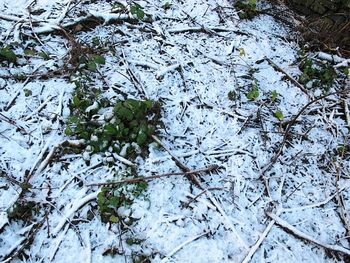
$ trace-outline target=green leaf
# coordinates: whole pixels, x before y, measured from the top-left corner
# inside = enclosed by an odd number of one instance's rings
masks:
[[[79,117],[78,117],[74,115],[70,116],[67,118],[67,123],[72,124],[76,124],[80,122],[80,121]]]
[[[129,132],[129,130],[130,129],[127,128],[123,129],[122,134],[124,136],[128,136]]]
[[[92,61],[89,61],[87,64],[88,69],[92,71],[96,71],[97,67],[96,63]]]
[[[5,46],[4,48],[0,48],[0,59],[1,57],[9,62],[16,63],[17,59],[17,55],[11,50],[9,46]]]
[[[44,51],[42,51],[38,53],[39,56],[46,60],[49,60],[50,58],[48,54]]]
[[[105,125],[104,128],[104,134],[109,135],[107,136],[116,135],[118,134],[118,129],[117,131],[116,127],[111,124],[110,125],[109,123]]]
[[[277,110],[274,112],[274,116],[279,120],[282,121],[284,117],[282,111],[281,110]]]
[[[120,204],[120,198],[117,196],[112,196],[109,198],[109,202],[112,207],[118,207]]]
[[[152,125],[148,125],[147,134],[148,136],[152,136],[150,135],[154,134],[155,130],[155,127]]]
[[[73,134],[73,130],[72,132],[71,128],[67,127],[64,131],[65,135],[70,136]]]
[[[168,2],[165,2],[162,6],[163,9],[166,10],[170,8],[171,6],[172,5]]]
[[[128,109],[124,107],[121,108],[116,112],[117,116],[123,120],[126,120],[131,121],[133,118],[133,113]]]
[[[130,246],[134,244],[134,242],[132,238],[127,238],[126,241],[126,243]]]
[[[145,15],[144,11],[143,11],[141,6],[137,4],[136,4],[132,6],[131,5],[130,12],[135,15],[136,15],[138,19],[142,20],[143,19]]]
[[[98,37],[96,37],[96,36],[92,38],[92,44],[96,46],[99,46],[100,45],[100,41]]]
[[[152,100],[147,100],[143,102],[145,103],[143,104],[145,104],[147,109],[151,109],[153,105],[153,104]]]
[[[257,3],[256,2],[258,1],[254,0],[249,0],[249,5],[252,9],[256,9],[256,5]]]
[[[109,221],[113,223],[118,223],[119,222],[119,218],[117,216],[113,215],[112,214],[109,218]]]
[[[133,111],[139,110],[137,109],[140,108],[140,104],[142,104],[138,101],[133,99],[128,99],[124,102],[124,106],[132,110]]]
[[[278,94],[276,90],[273,90],[271,93],[271,101],[273,102],[277,99],[278,95]]]
[[[255,85],[246,95],[246,97],[250,100],[254,100],[259,97],[259,91],[257,87]]]
[[[136,141],[139,146],[143,146],[145,142],[146,142],[148,137],[147,136],[145,133],[141,132],[140,132],[137,137]]]
[[[75,107],[79,107],[79,106],[81,102],[78,96],[74,96],[73,99],[73,106]]]
[[[26,97],[28,97],[32,95],[32,91],[29,89],[24,89],[25,98]]]
[[[25,55],[30,56],[34,56],[35,55],[35,51],[30,49],[25,49],[24,52]]]
[[[95,55],[92,57],[92,61],[96,63],[97,64],[103,64],[104,66],[105,62],[105,58],[102,56],[98,55]]]

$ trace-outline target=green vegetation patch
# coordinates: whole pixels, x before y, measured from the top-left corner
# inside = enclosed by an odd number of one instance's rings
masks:
[[[148,152],[148,144],[153,141],[151,136],[155,133],[160,116],[160,103],[150,100],[140,100],[128,98],[111,101],[105,98],[99,89],[89,87],[77,80],[76,89],[70,103],[70,109],[71,113],[66,122],[65,135],[84,141],[83,147],[77,147],[67,146],[64,151],[77,153],[84,152],[90,154],[100,154],[104,156],[110,156],[113,154],[117,154],[129,160],[133,160],[138,156],[145,156]],[[139,197],[147,187],[147,183],[143,181],[135,183],[112,184],[102,187],[97,200],[99,210],[102,222],[117,223],[122,223],[122,225],[129,225],[133,222],[132,218],[118,214],[118,209],[130,207],[134,199]],[[118,180],[137,176],[134,167],[128,170],[118,172],[115,177]]]
[[[255,17],[258,13],[256,0],[240,0],[235,3],[235,8],[236,8],[241,11],[238,14],[239,18],[242,19],[251,19]]]
[[[148,186],[147,182],[142,181],[137,183],[129,184],[122,184],[107,186],[102,187],[101,191],[98,195],[97,201],[101,217],[102,222],[118,223],[120,222],[124,225],[131,225],[135,219],[131,218],[130,213],[120,213],[119,208],[123,208],[124,212],[128,210],[132,204],[135,198],[139,198]],[[130,172],[126,174],[130,176]]]
[[[108,151],[119,154],[129,159],[134,159],[141,150],[145,150],[147,145],[152,141],[151,135],[154,134],[160,115],[160,107],[159,103],[151,100],[140,100],[132,99],[118,100],[113,103],[101,96],[99,89],[91,89],[89,93],[82,89],[78,87],[72,99],[70,106],[71,110],[71,114],[66,123],[65,134],[76,138],[85,140],[86,150],[92,153],[96,153]]]
[[[337,79],[337,74],[332,66],[328,64],[323,64],[312,60],[312,59],[307,58],[301,62],[299,67],[302,72],[298,79],[300,83],[305,85],[308,88],[321,88],[327,91],[333,85],[335,77]]]

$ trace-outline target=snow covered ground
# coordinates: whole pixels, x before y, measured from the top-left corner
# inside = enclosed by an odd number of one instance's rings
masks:
[[[241,20],[231,1],[137,1],[141,8],[131,2],[121,5],[111,1],[0,0],[0,47],[3,53],[7,44],[16,55],[16,63],[9,58],[10,52],[0,62],[0,258],[4,262],[297,262],[344,262],[350,258],[349,223],[350,193],[349,96],[340,90],[347,88],[347,82],[341,78],[327,91],[319,87],[307,89],[293,81],[302,73],[298,67],[301,49],[293,32],[270,14],[261,14],[250,20]],[[146,191],[128,205],[118,208],[119,223],[102,223],[96,199],[101,187],[89,184],[111,180],[128,169],[128,162],[123,159],[110,159],[111,153],[68,153],[63,150],[65,141],[76,139],[65,135],[66,122],[71,112],[69,105],[76,87],[69,73],[74,70],[66,66],[83,52],[92,53],[91,49],[77,48],[95,45],[93,51],[105,58],[105,63],[98,63],[86,82],[93,89],[102,91],[100,97],[115,101],[125,94],[130,98],[161,101],[161,122],[155,132],[161,143],[149,143],[148,156],[133,158],[138,176],[146,176],[200,169],[217,165],[216,169],[195,174],[195,183],[184,176],[172,176],[151,180]],[[19,214],[13,213],[16,207],[22,208]],[[257,8],[269,8],[267,3]]]

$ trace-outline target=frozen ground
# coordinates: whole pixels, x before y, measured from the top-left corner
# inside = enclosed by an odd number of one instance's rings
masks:
[[[0,46],[11,45],[17,56],[17,64],[0,59],[0,261],[5,262],[137,262],[222,262],[345,262],[350,256],[348,211],[350,207],[349,97],[339,90],[346,88],[346,81],[339,80],[327,91],[315,88],[302,92],[303,87],[291,81],[300,75],[297,36],[270,13],[257,16],[251,20],[240,20],[232,2],[224,1],[168,1],[139,1],[145,14],[142,22],[128,12],[130,4],[124,3],[125,9],[119,8],[111,1],[0,0]],[[74,60],[77,43],[87,46],[98,39],[95,51],[106,59],[90,76],[89,86],[103,91],[101,96],[113,102],[124,93],[131,98],[159,100],[161,104],[161,122],[155,133],[165,148],[154,142],[149,145],[149,156],[135,158],[137,174],[144,176],[182,171],[183,167],[171,157],[171,153],[190,170],[216,165],[217,169],[196,174],[197,184],[183,176],[172,176],[151,180],[147,190],[130,205],[118,208],[118,214],[124,221],[120,223],[102,223],[96,199],[101,187],[88,184],[112,180],[118,172],[128,169],[127,162],[108,158],[109,154],[67,153],[61,150],[63,141],[75,139],[63,134],[70,111],[69,105],[75,86],[67,64]],[[13,208],[31,205],[26,214],[8,216]],[[272,7],[271,13],[281,14],[285,7]],[[249,101],[250,92],[257,87],[258,97]],[[316,99],[326,93],[333,93],[322,99]],[[131,225],[123,224],[128,220],[134,221]]]

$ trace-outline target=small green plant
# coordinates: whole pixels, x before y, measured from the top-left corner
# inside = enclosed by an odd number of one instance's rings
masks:
[[[12,63],[16,63],[17,61],[17,55],[14,53],[13,48],[13,47],[7,45],[7,46],[0,47],[0,61],[4,60]]]
[[[134,3],[136,4],[133,4],[130,8],[130,10],[131,14],[136,15],[136,16],[139,20],[143,20],[143,19],[145,15],[145,14],[142,7],[138,4]]]
[[[134,219],[130,218],[130,215],[120,214],[119,215],[118,210],[121,206],[126,209],[129,208],[135,198],[139,198],[146,189],[147,189],[148,185],[146,181],[141,181],[136,183],[130,184],[124,184],[114,185],[103,187],[98,195],[97,200],[102,222],[118,223],[122,222],[126,225],[131,225]],[[130,172],[123,174],[130,177]]]
[[[240,10],[239,14],[238,14],[240,19],[251,19],[258,14],[257,8],[257,4],[256,0],[240,0],[235,3],[235,7]]]
[[[252,87],[248,92],[246,95],[246,97],[250,100],[254,100],[258,98],[259,96],[259,91],[257,83],[254,83]]]
[[[282,111],[278,109],[278,111],[277,109],[274,113],[274,116],[280,121],[282,121],[284,118]]]
[[[24,92],[25,97],[28,97],[32,95],[32,90],[24,88],[26,89],[23,90]]]
[[[79,139],[84,139],[89,151],[95,153],[100,152],[104,152],[110,149],[115,153],[125,155],[130,159],[137,152],[137,148],[144,148],[148,143],[152,141],[151,136],[155,131],[159,116],[159,103],[149,100],[137,100],[133,99],[119,100],[113,104],[109,101],[99,96],[99,90],[91,90],[90,94],[85,92],[80,89],[77,89],[72,99],[71,106],[72,115],[67,119],[67,126],[64,133],[69,136],[73,136]],[[99,115],[99,120],[96,114],[102,109],[108,107],[110,110],[103,115]]]
[[[278,93],[276,90],[272,90],[274,91],[271,91],[270,96],[272,102],[275,102],[279,94]]]
[[[38,53],[38,56],[42,57],[44,60],[49,60],[50,58],[49,54],[47,53],[48,52],[42,51]]]
[[[88,88],[80,81],[76,81],[76,89],[70,104],[71,114],[67,119],[65,133],[67,136],[71,136],[77,139],[84,139],[84,148],[64,149],[69,151],[78,152],[83,152],[91,154],[98,153],[104,155],[111,155],[115,153],[128,159],[132,160],[141,155],[145,155],[148,149],[147,145],[153,141],[150,135],[154,134],[160,117],[160,104],[151,100],[147,100],[125,99],[112,102],[104,98],[99,89],[93,88]],[[130,206],[135,198],[139,197],[147,187],[147,183],[143,181],[137,183],[112,185],[103,187],[98,195],[97,201],[102,220],[104,222],[117,223],[122,222],[127,225],[132,224],[133,218],[123,218],[118,213],[118,208]],[[125,177],[132,178],[132,171],[126,171],[117,175],[117,180]]]
[[[162,6],[163,9],[166,10],[170,9],[171,5],[171,3],[169,2],[165,2]]]
[[[312,59],[306,58],[300,65],[299,67],[302,72],[298,79],[299,82],[303,84],[308,88],[316,88],[316,87],[325,89],[326,91],[332,86],[337,75],[334,69],[331,65],[326,65],[313,61]]]

